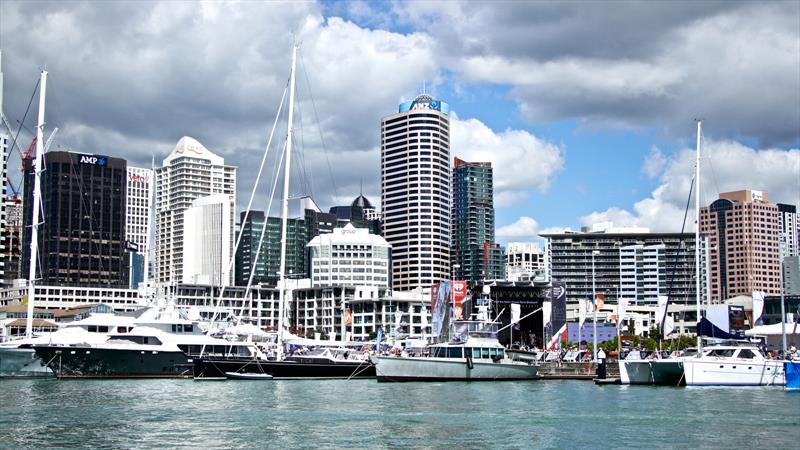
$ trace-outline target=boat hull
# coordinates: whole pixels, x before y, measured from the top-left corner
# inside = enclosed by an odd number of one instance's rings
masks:
[[[36,346],[35,350],[38,356],[44,361],[48,361],[48,366],[58,378],[187,378],[191,376],[191,368],[192,360],[182,352],[174,351],[146,351],[126,349],[101,349],[89,347],[82,347]]]
[[[677,386],[685,385],[684,369],[683,362],[679,360],[668,360],[657,360],[651,361],[651,370],[654,385]]]
[[[785,385],[786,390],[800,390],[800,362],[794,361],[784,361]]]
[[[248,359],[231,359],[196,357],[193,361],[193,374],[196,379],[206,379],[225,378],[225,372],[240,372],[263,373],[272,375],[274,379],[338,379],[361,378],[374,378],[376,373],[374,365],[368,361],[348,361],[324,363],[305,363],[286,361],[264,361]]]
[[[683,361],[686,382],[687,386],[758,386],[785,385],[783,361],[772,360],[762,361],[736,361],[716,360],[708,358],[694,358]]]
[[[401,357],[381,356],[375,358],[377,381],[382,382],[428,381],[486,381],[517,380],[530,380],[539,378],[538,373],[539,366],[521,363],[468,361],[467,359]]]
[[[650,361],[644,360],[623,360],[619,362],[620,382],[624,385],[630,384],[639,385],[646,385],[653,384],[652,374]]]
[[[6,347],[0,349],[0,377],[21,377],[26,378],[37,377],[51,377],[55,375],[49,368],[45,366],[32,348],[16,348]]]

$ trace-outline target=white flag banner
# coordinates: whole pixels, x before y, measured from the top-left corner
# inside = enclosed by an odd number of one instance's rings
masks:
[[[428,312],[427,308],[423,306],[421,312],[421,326],[423,329],[423,333],[426,331],[424,331],[428,326]]]
[[[587,300],[585,299],[580,299],[579,302],[579,328],[582,327],[585,322],[587,315]]]
[[[510,306],[511,314],[511,324],[515,324],[520,322],[521,312],[520,304],[516,304],[512,303]]]
[[[752,291],[752,301],[753,305],[752,310],[752,320],[751,327],[756,325],[760,319],[763,312],[764,302],[764,293],[759,291]]]
[[[670,316],[669,315],[666,319],[664,329],[664,337],[666,337],[673,333],[675,329],[674,319]]]
[[[401,327],[401,321],[403,314],[401,311],[396,311],[395,314],[395,328],[398,329]]]
[[[622,330],[622,325],[625,319],[625,316],[628,304],[628,299],[623,298],[619,298],[617,308],[617,328]]]
[[[550,301],[547,301],[543,302],[542,310],[543,314],[543,327],[547,327],[551,320],[551,316],[552,304]]]
[[[663,318],[667,315],[667,310],[668,296],[658,296],[658,309],[656,318],[656,322],[660,330],[662,323],[665,323]],[[666,335],[666,333],[663,334]]]

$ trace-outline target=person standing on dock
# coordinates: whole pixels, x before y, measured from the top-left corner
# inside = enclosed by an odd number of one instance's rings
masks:
[[[598,361],[597,372],[597,378],[604,379],[606,378],[606,354],[604,350],[600,348],[597,354]]]

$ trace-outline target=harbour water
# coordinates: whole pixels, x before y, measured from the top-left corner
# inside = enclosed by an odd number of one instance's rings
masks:
[[[800,438],[800,396],[777,388],[686,388],[623,386],[597,386],[587,381],[550,381],[486,383],[378,383],[372,380],[194,382],[190,380],[0,380],[0,448],[94,447],[115,448],[299,448],[320,447],[356,448],[415,447],[458,448],[586,448],[613,447],[690,448],[796,448]]]

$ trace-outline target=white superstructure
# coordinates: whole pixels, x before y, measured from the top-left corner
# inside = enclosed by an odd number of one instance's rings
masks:
[[[183,283],[192,284],[205,284],[217,286],[226,286],[232,283],[232,275],[229,269],[229,264],[231,257],[231,247],[230,243],[233,239],[233,232],[229,218],[231,217],[231,206],[229,197],[222,193],[193,200],[191,207],[184,212],[184,260],[182,278]]]
[[[192,137],[183,137],[169,156],[163,160],[163,166],[156,169],[156,281],[162,283],[181,280],[183,276],[184,250],[184,212],[191,207],[193,200],[215,194],[223,194],[229,197],[230,208],[229,227],[234,228],[235,195],[236,191],[236,167],[224,165],[224,159],[212,153]],[[234,243],[232,237],[227,246],[232,253]]]
[[[312,282],[312,286],[339,286],[348,285],[369,286],[389,288],[389,272],[391,245],[380,236],[369,233],[369,230],[357,228],[348,223],[344,228],[333,229],[333,233],[323,234],[312,239],[306,246],[310,251],[310,263]]]

